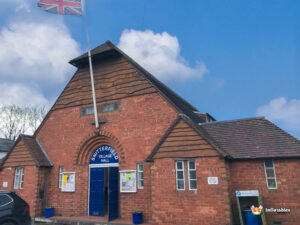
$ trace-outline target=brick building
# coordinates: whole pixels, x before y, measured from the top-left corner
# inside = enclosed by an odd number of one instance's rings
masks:
[[[87,53],[69,62],[78,69],[54,104],[42,123],[33,136],[21,135],[3,161],[0,173],[1,189],[14,190],[30,204],[32,217],[42,216],[42,209],[47,206],[55,207],[55,216],[107,216],[109,220],[120,218],[129,219],[133,210],[142,210],[146,222],[154,224],[194,224],[221,225],[246,223],[244,209],[250,204],[262,204],[266,208],[286,208],[291,210],[287,213],[264,212],[258,219],[265,224],[285,224],[296,225],[300,219],[300,183],[299,170],[300,142],[264,118],[255,118],[218,122],[207,113],[201,113],[195,108],[164,85],[111,43],[107,42],[92,51],[98,114],[101,128],[95,132]]]

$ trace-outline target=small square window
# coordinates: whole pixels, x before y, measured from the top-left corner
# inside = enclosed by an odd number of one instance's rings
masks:
[[[95,113],[94,112],[94,108],[92,107],[89,107],[85,108],[85,114],[88,115]]]
[[[80,112],[81,116],[89,115],[94,114],[94,110],[93,106],[88,106],[90,107],[84,107],[80,109]]]
[[[101,112],[103,113],[108,112],[117,111],[119,107],[119,104],[116,102],[112,103],[106,103],[101,106]]]

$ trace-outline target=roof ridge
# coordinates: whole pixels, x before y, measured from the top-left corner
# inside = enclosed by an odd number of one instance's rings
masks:
[[[252,120],[257,119],[257,120],[262,119],[266,120],[266,118],[262,116],[258,117],[251,117],[247,118],[235,119],[231,120],[215,121],[202,123],[198,123],[199,126],[208,125],[218,123],[228,123],[242,121],[248,120]]]

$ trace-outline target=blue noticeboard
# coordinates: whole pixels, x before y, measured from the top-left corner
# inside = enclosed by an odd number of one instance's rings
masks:
[[[90,185],[89,204],[89,215],[92,216],[104,216],[104,168],[91,168],[90,171]]]
[[[108,181],[109,185],[108,202],[108,220],[110,221],[114,219],[118,218],[118,183],[119,185],[118,178],[118,167],[109,167],[109,172],[108,170],[109,175],[109,179]]]
[[[103,145],[99,147],[98,147],[91,156],[90,160],[90,164],[105,164],[118,163],[119,161],[119,159],[116,151],[112,146],[108,145]]]

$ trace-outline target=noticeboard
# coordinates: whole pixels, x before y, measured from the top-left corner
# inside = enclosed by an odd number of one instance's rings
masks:
[[[127,193],[133,193],[137,192],[136,181],[136,170],[128,170],[124,171],[120,171],[120,192]]]
[[[75,172],[63,172],[62,188],[62,192],[75,192]]]

